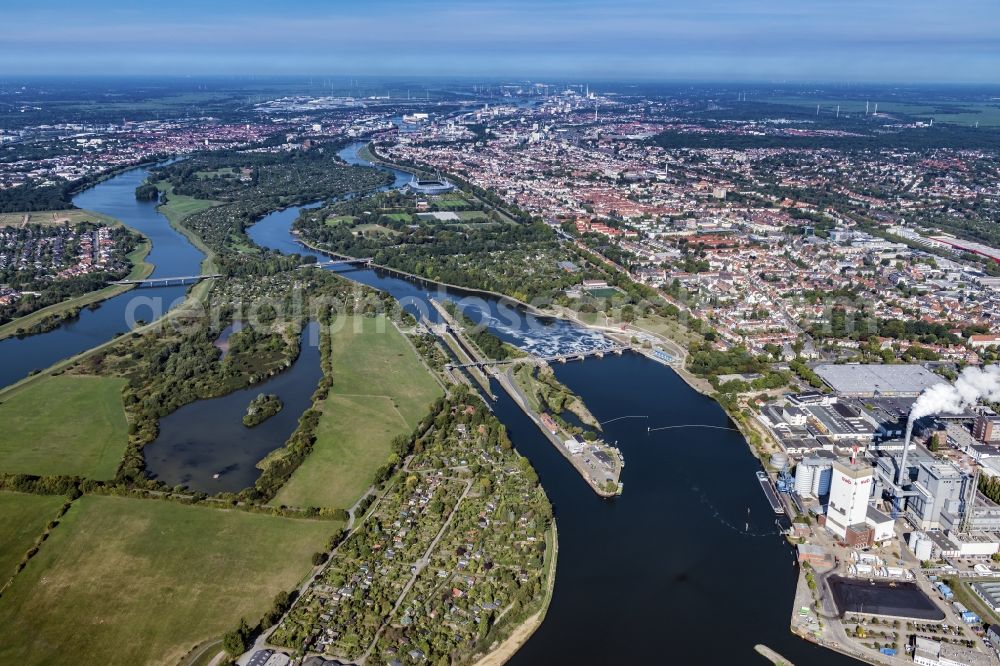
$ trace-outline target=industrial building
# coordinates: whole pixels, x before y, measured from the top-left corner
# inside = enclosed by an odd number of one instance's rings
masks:
[[[833,471],[833,464],[838,457],[831,452],[819,450],[809,454],[796,466],[794,491],[801,497],[809,497],[816,498],[825,497],[829,494]]]
[[[914,493],[906,498],[906,515],[911,522],[921,529],[939,529],[958,528],[963,515],[967,484],[972,480],[952,463],[932,462],[922,462],[917,467],[917,475],[910,488]]]
[[[973,425],[972,435],[977,440],[981,442],[996,442],[1000,441],[1000,416],[993,414],[980,413],[977,417]]]
[[[884,541],[892,538],[894,533],[894,520],[873,507],[870,502],[874,486],[874,471],[870,464],[863,462],[837,460],[833,463],[831,484],[825,524],[830,531],[849,545],[860,547]]]
[[[810,392],[786,395],[784,404],[773,404],[762,407],[759,417],[788,454],[807,456],[818,450],[833,451],[838,448],[843,452],[856,448],[863,451],[870,447],[886,446],[886,440],[902,435],[912,399],[904,398],[869,398],[864,401],[827,394]]]
[[[1000,582],[986,581],[972,583],[971,587],[975,594],[981,598],[990,609],[995,612],[1000,612]]]
[[[924,532],[914,531],[909,535],[908,544],[911,550],[921,562],[927,561],[932,559],[934,555],[934,541],[927,536]]]
[[[815,373],[834,391],[842,396],[861,397],[872,397],[878,395],[900,397],[917,397],[924,389],[937,384],[944,383],[944,379],[918,364],[905,365],[897,364],[889,365],[867,364],[821,364],[814,368]]]
[[[958,529],[965,514],[965,501],[972,488],[972,478],[952,463],[939,461],[929,451],[911,444],[900,486],[896,484],[902,459],[902,451],[875,451],[873,459],[876,476],[876,491],[879,495],[886,494],[896,497],[896,510],[902,511],[908,520],[919,530],[946,529]]]
[[[944,641],[937,641],[919,636],[915,637],[915,646],[913,654],[913,663],[923,666],[983,666],[990,665],[995,666],[996,662],[993,656]]]

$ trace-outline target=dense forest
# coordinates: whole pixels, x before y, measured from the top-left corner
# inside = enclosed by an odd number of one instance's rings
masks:
[[[40,186],[29,183],[21,186],[5,189],[0,189],[0,213],[27,212],[68,209],[72,207],[69,185],[46,185]]]

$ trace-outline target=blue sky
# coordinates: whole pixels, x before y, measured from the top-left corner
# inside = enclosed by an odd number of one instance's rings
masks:
[[[1000,3],[995,0],[629,0],[468,0],[326,0],[172,0],[147,4],[122,0],[3,0],[4,37],[0,42],[0,74],[232,74],[411,75],[423,73],[489,77],[565,77],[601,79],[813,81],[1000,82]]]

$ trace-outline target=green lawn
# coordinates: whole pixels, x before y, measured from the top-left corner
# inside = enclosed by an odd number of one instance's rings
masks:
[[[174,194],[170,192],[166,203],[159,206],[159,210],[174,224],[193,214],[214,206],[219,203],[213,200],[204,200],[185,195]]]
[[[464,208],[468,207],[469,203],[467,199],[463,196],[461,192],[454,192],[430,197],[430,202],[442,209]]]
[[[153,500],[86,495],[78,500],[0,601],[0,664],[175,664],[194,644],[218,636],[235,626],[243,616],[253,625],[269,607],[276,593],[296,587],[311,570],[310,559],[342,525],[333,522],[297,520]]]
[[[0,585],[6,582],[9,577],[14,574],[15,568],[27,551],[43,532],[48,522],[56,517],[59,508],[66,500],[61,496],[48,496],[6,492],[0,492],[0,569]]]
[[[329,396],[322,406],[323,411],[313,451],[275,498],[274,504],[349,508],[369,486],[375,470],[387,460],[393,436],[410,433],[442,390],[420,362],[402,334],[384,318],[346,317],[342,328],[332,335],[332,359],[334,383]]]
[[[349,224],[353,223],[358,219],[354,216],[350,215],[339,215],[326,218],[324,222],[327,226],[335,226],[346,223]]]
[[[0,471],[45,475],[78,475],[100,480],[113,478],[127,444],[127,424],[120,395],[125,379],[88,376],[61,376],[47,377],[8,394],[0,405],[0,419],[3,435],[0,439]]]

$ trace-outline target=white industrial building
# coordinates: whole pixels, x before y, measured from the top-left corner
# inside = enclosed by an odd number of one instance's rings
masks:
[[[874,474],[871,465],[845,462],[838,460],[832,465],[832,476],[826,524],[829,530],[842,539],[846,539],[848,528],[865,523],[869,506],[869,500],[874,485],[873,480]]]

